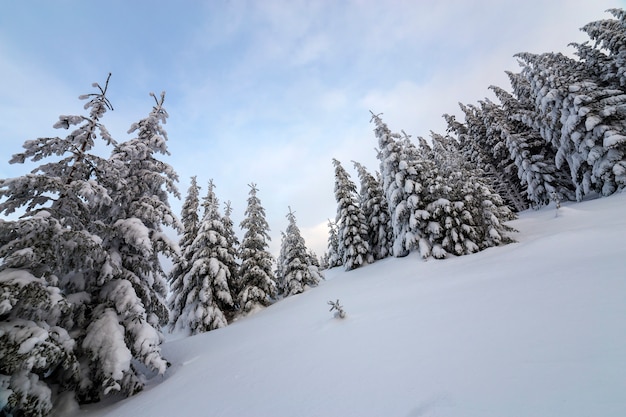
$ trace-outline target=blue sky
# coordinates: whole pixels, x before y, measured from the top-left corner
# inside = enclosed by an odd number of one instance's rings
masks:
[[[493,84],[509,89],[505,70],[517,71],[515,52],[572,51],[566,44],[587,39],[578,28],[591,21],[610,17],[603,11],[612,7],[626,7],[626,2],[617,0],[508,0],[318,1],[283,0],[143,1],[25,0],[4,2],[0,10],[0,137],[4,162],[28,139],[66,134],[51,127],[60,114],[83,114],[78,95],[91,92],[91,82],[103,82],[112,71],[109,95],[115,109],[102,120],[117,141],[126,140],[128,127],[149,113],[152,103],[149,92],[166,92],[170,157],[165,159],[180,175],[179,188],[184,197],[192,175],[197,175],[204,192],[209,178],[215,181],[218,198],[231,201],[236,225],[243,219],[249,183],[256,182],[273,233],[272,251],[276,251],[287,224],[285,216],[291,205],[308,246],[321,255],[326,247],[326,220],[335,216],[333,157],[339,159],[359,183],[350,161],[357,160],[373,171],[378,169],[369,110],[380,113],[393,131],[404,130],[414,137],[445,131],[444,113],[459,114],[457,102],[472,103],[491,95],[487,88]],[[0,178],[25,174],[31,167],[1,162]],[[177,214],[180,210],[181,201],[170,200]]]

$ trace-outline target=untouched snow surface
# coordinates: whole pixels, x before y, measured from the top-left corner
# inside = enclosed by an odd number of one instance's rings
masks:
[[[553,207],[523,213],[512,225],[518,229],[517,243],[458,258],[423,261],[414,253],[403,259],[388,259],[345,273],[340,267],[326,272],[327,281],[301,295],[293,296],[227,327],[194,337],[173,337],[162,348],[171,365],[164,378],[155,377],[139,395],[113,404],[94,404],[77,413],[82,417],[195,416],[272,416],[377,417],[458,416],[493,417],[588,416],[626,416],[626,192],[608,198],[566,205],[557,212]],[[348,314],[344,320],[333,318],[327,302],[338,298]]]

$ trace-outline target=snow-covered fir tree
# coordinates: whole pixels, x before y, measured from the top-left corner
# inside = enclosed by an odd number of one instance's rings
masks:
[[[247,208],[245,212],[245,218],[239,225],[245,232],[240,248],[240,255],[241,263],[239,274],[241,278],[242,288],[239,294],[239,302],[243,315],[262,307],[269,306],[277,294],[277,287],[272,269],[273,257],[268,251],[270,238],[269,233],[269,226],[265,217],[265,211],[257,194],[258,190],[255,183],[251,183]]]
[[[224,327],[228,324],[224,311],[232,308],[233,302],[228,284],[230,276],[230,270],[228,266],[232,261],[227,241],[222,217],[219,212],[219,203],[214,192],[214,183],[210,181],[208,187],[208,192],[203,202],[204,210],[197,235],[188,250],[192,253],[190,270],[183,276],[183,285],[179,293],[172,295],[186,302],[179,316],[173,316],[173,327],[189,328],[191,335]]]
[[[527,100],[519,100],[511,94],[496,86],[490,86],[501,103],[501,107],[493,108],[489,116],[495,120],[490,126],[494,133],[499,132],[507,148],[510,158],[515,165],[517,176],[529,202],[532,206],[537,208],[550,202],[551,195],[558,194],[561,199],[574,199],[574,186],[567,171],[556,166],[556,153],[553,147],[544,141],[538,130],[533,127],[534,123],[524,123],[533,119],[533,105]],[[523,78],[518,75],[509,73],[510,80],[516,91],[520,92],[521,97],[529,97],[521,91],[527,91],[527,84]]]
[[[484,178],[489,181],[493,187],[505,200],[512,209],[518,212],[527,209],[529,205],[518,177],[514,162],[510,157],[505,141],[496,125],[502,122],[499,118],[498,106],[486,99],[480,103],[480,107],[472,105],[460,105],[465,117],[464,123],[457,122],[454,116],[444,115],[448,124],[448,131],[455,133],[460,143],[462,151],[466,158],[473,163],[476,168],[482,170]]]
[[[366,219],[368,227],[368,243],[372,254],[375,260],[382,259],[392,254],[392,250],[393,234],[387,201],[386,201],[379,178],[374,177],[362,164],[352,161],[358,173],[360,181],[360,206]]]
[[[624,46],[626,42],[626,10],[614,8],[607,10],[615,19],[605,19],[588,23],[581,30],[587,34],[592,42],[591,46],[587,41],[583,44],[572,44],[577,49],[577,53],[587,68],[598,80],[600,84],[608,84],[613,88],[624,90],[626,86],[626,50]]]
[[[407,162],[402,160],[401,154],[400,135],[392,132],[379,116],[372,113],[372,120],[375,124],[374,132],[378,141],[378,151],[377,156],[380,162],[380,171],[382,179],[382,187],[389,209],[393,234],[393,243],[392,245],[393,255],[397,257],[408,255],[410,249],[411,243],[407,243],[407,236],[409,224],[409,215],[406,205],[407,198],[405,189],[400,185],[403,179],[400,173],[400,163],[404,169],[408,168]]]
[[[286,285],[284,279],[285,278],[284,269],[287,247],[285,242],[286,238],[286,235],[284,231],[281,231],[281,237],[279,253],[277,258],[275,267],[274,274],[276,281],[277,288],[277,292],[279,296],[283,296],[285,292]]]
[[[114,258],[119,257],[120,279],[127,281],[131,284],[138,298],[146,311],[148,323],[156,330],[168,322],[169,314],[166,303],[167,289],[167,278],[162,266],[160,256],[174,258],[179,248],[164,233],[164,226],[179,231],[180,225],[168,202],[168,194],[180,197],[175,184],[178,180],[177,175],[172,167],[155,157],[156,154],[168,155],[167,144],[167,134],[163,127],[166,122],[168,115],[163,105],[165,96],[163,92],[158,100],[152,93],[156,103],[148,117],[131,126],[129,133],[137,132],[137,137],[121,144],[115,148],[110,159],[115,174],[114,178],[116,190],[110,215],[112,227],[110,231],[110,238],[105,241],[106,248]],[[120,317],[121,321],[128,320],[138,322],[138,317]],[[128,323],[125,327],[129,332],[134,325]],[[145,331],[135,326],[133,332]],[[137,344],[148,347],[148,341]],[[130,338],[139,337],[126,334]]]
[[[325,263],[328,268],[336,267],[342,265],[342,257],[340,251],[337,226],[335,222],[328,220],[328,231],[329,229],[327,251],[325,255]]]
[[[197,183],[197,177],[193,176],[185,199],[181,210],[182,234],[179,241],[180,252],[174,261],[172,269],[169,274],[170,290],[170,296],[168,303],[170,314],[170,330],[174,330],[176,322],[180,316],[186,304],[186,300],[183,296],[185,283],[185,277],[192,267],[191,261],[193,256],[192,245],[198,234],[200,225],[199,210],[199,196],[200,188]]]
[[[280,280],[283,284],[283,292],[284,296],[288,296],[304,292],[309,287],[315,286],[320,282],[311,273],[309,267],[309,259],[305,242],[296,223],[295,213],[289,207],[289,212],[286,217],[289,223],[281,243],[281,251],[282,255],[280,259],[281,265],[279,270],[281,274]]]
[[[322,270],[323,269],[321,265],[320,260],[316,253],[309,249],[307,252],[307,260],[309,271],[312,277],[312,282],[318,282],[325,279]]]
[[[168,365],[159,352],[160,334],[151,324],[158,322],[160,288],[151,281],[136,291],[128,277],[131,272],[148,279],[158,277],[161,271],[155,269],[152,256],[159,248],[158,226],[167,220],[160,219],[151,224],[153,236],[143,235],[147,228],[139,218],[143,214],[131,205],[138,199],[148,198],[151,191],[157,192],[156,205],[165,204],[158,190],[160,182],[153,177],[137,191],[135,165],[122,168],[113,157],[105,159],[91,153],[99,136],[108,145],[116,144],[100,121],[106,111],[113,108],[106,97],[108,79],[104,87],[94,84],[98,91],[81,97],[86,100],[87,116],[61,116],[54,127],[67,129],[76,126],[66,138],[42,138],[24,143],[25,151],[12,157],[12,163],[57,158],[25,176],[1,181],[0,192],[3,198],[0,209],[5,215],[21,209],[23,216],[18,220],[0,222],[1,271],[13,272],[2,277],[2,291],[8,298],[2,305],[2,320],[11,330],[0,335],[0,346],[8,353],[2,363],[12,364],[14,354],[34,365],[17,373],[2,369],[3,386],[8,394],[5,412],[44,415],[49,411],[56,396],[66,392],[81,402],[94,401],[111,392],[118,391],[129,396],[143,387],[142,377],[134,364],[140,362],[162,374]],[[38,337],[24,349],[12,350],[21,336],[12,332],[26,328]],[[112,242],[117,239],[139,249],[127,259]],[[140,293],[143,287],[155,291],[148,296]],[[146,154],[133,154],[135,158],[151,157]],[[118,181],[125,175],[128,182],[121,185]],[[10,295],[20,293],[19,303]],[[143,219],[150,221],[155,219],[146,215]],[[148,269],[139,272],[139,265]],[[56,348],[55,359],[50,355]]]
[[[338,243],[341,247],[340,251],[343,255],[342,264],[346,270],[351,270],[368,263],[372,263],[374,259],[370,251],[368,240],[368,225],[359,204],[355,185],[351,180],[349,175],[338,160],[333,159],[333,164],[335,167],[335,197],[337,204],[337,209],[336,222],[338,230]]]
[[[233,301],[233,305],[226,312],[227,318],[229,322],[235,317],[240,307],[238,303],[238,296],[243,287],[242,281],[239,272],[240,266],[238,262],[240,243],[235,233],[233,221],[231,217],[233,209],[229,200],[224,205],[224,214],[222,218],[224,226],[224,233],[227,243],[226,247],[229,253],[228,260],[228,266],[230,273],[230,277],[228,281],[228,285],[231,292],[231,297]]]
[[[159,256],[174,256],[178,246],[170,240],[163,231],[163,227],[179,229],[179,222],[169,206],[168,197],[170,193],[178,197],[176,186],[177,176],[173,168],[156,158],[155,154],[167,154],[167,135],[162,125],[166,122],[167,112],[163,106],[164,96],[163,92],[159,98],[153,95],[155,106],[146,118],[131,126],[129,133],[136,132],[137,137],[116,146],[109,160],[112,174],[107,176],[111,190],[112,203],[109,210],[98,215],[96,226],[102,228],[102,245],[109,255],[103,267],[110,275],[104,285],[92,283],[90,308],[93,313],[82,344],[88,356],[101,356],[107,360],[119,360],[109,350],[110,340],[103,339],[102,331],[117,332],[111,336],[125,342],[128,355],[143,365],[160,373],[166,372],[167,363],[161,354],[160,345],[163,339],[160,329],[168,320],[168,311],[165,298],[167,294],[166,278]],[[122,370],[125,374],[123,384],[129,395],[143,387],[142,378],[134,363],[126,364],[121,363]],[[105,381],[111,377],[97,367],[90,367],[91,379]]]
[[[511,210],[507,207],[502,198],[485,183],[482,171],[471,168],[461,155],[458,142],[450,137],[432,133],[432,159],[437,167],[437,174],[429,188],[431,202],[426,206],[429,213],[428,238],[432,248],[432,256],[436,258],[444,258],[447,254],[462,255],[470,254],[489,247],[512,242],[509,233],[514,230],[504,223],[515,218]]]
[[[541,136],[557,150],[556,159],[557,166],[567,164],[573,181],[576,186],[576,197],[578,201],[591,192],[597,192],[606,196],[626,187],[626,136],[622,134],[626,128],[626,110],[626,94],[621,90],[603,86],[594,81],[584,64],[558,53],[547,53],[539,55],[524,53],[517,55],[523,68],[521,73],[529,82],[531,96],[535,103],[535,109],[538,116],[536,120]]]

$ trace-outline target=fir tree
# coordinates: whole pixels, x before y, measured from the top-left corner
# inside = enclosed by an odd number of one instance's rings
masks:
[[[75,391],[80,402],[94,401],[115,390],[129,396],[143,387],[142,377],[132,363],[138,361],[162,374],[168,364],[159,352],[160,333],[150,324],[158,322],[159,300],[151,297],[161,290],[158,286],[136,286],[154,293],[138,294],[128,278],[130,273],[149,279],[160,276],[151,256],[159,250],[158,226],[163,220],[151,224],[153,236],[144,236],[147,228],[137,216],[143,215],[131,206],[154,191],[160,196],[154,176],[135,194],[137,165],[120,167],[115,155],[106,160],[91,153],[99,136],[108,146],[115,143],[101,122],[103,115],[113,108],[106,97],[108,79],[104,87],[94,84],[98,92],[80,97],[87,101],[88,116],[61,116],[54,127],[67,129],[77,126],[66,138],[42,138],[24,143],[25,151],[12,157],[12,163],[57,157],[57,160],[42,165],[30,174],[0,182],[0,193],[4,200],[0,205],[0,211],[8,215],[19,209],[24,212],[20,220],[0,222],[2,271],[14,271],[29,282],[22,289],[5,274],[2,284],[2,294],[22,293],[20,303],[5,304],[2,315],[11,330],[0,338],[0,345],[7,346],[8,355],[14,352],[10,346],[20,338],[12,332],[23,328],[27,319],[30,331],[39,332],[41,344],[35,343],[28,352],[20,348],[20,361],[30,355],[30,362],[37,365],[24,372],[3,377],[3,382],[13,393],[8,405],[13,411],[39,415],[51,407],[52,393]],[[62,365],[55,359],[43,359],[39,354],[49,355],[55,343],[64,345],[55,355],[63,360]],[[113,242],[117,240],[136,250],[129,258]],[[141,134],[134,144],[118,148],[134,149],[141,146]],[[117,182],[126,176],[129,190]],[[6,361],[9,365],[14,359],[7,355]],[[155,220],[149,216],[143,216],[146,221]],[[17,376],[21,382],[15,386]]]
[[[626,11],[622,9],[610,9],[606,10],[615,18],[591,22],[584,26],[581,30],[587,34],[593,43],[576,44],[572,45],[577,48],[579,56],[589,71],[595,75],[602,84],[607,83],[613,88],[626,89],[626,50],[624,46],[626,42]]]
[[[393,236],[387,202],[384,196],[380,180],[369,173],[365,167],[357,162],[352,161],[357,170],[360,180],[360,206],[366,219],[368,227],[368,243],[375,260],[379,260],[391,255]]]
[[[489,181],[493,187],[505,200],[512,209],[519,212],[529,207],[516,171],[514,162],[510,157],[509,151],[497,125],[503,122],[498,113],[498,107],[492,102],[486,100],[480,103],[480,107],[460,104],[461,109],[465,115],[465,123],[460,123],[455,120],[454,116],[444,115],[448,123],[448,130],[456,134],[466,157],[479,169],[483,171],[485,180]]]
[[[287,217],[289,223],[281,245],[282,259],[281,267],[284,296],[288,296],[304,292],[307,287],[317,286],[318,280],[311,273],[309,269],[309,263],[305,242],[296,223],[295,213],[290,208]]]
[[[491,189],[483,180],[482,172],[471,168],[462,158],[459,151],[459,144],[453,138],[432,133],[432,158],[438,168],[438,174],[430,187],[431,201],[426,207],[430,214],[428,229],[428,238],[432,248],[432,255],[436,258],[443,258],[449,253],[456,255],[470,254],[491,246],[512,242],[507,233],[514,231],[504,223],[515,218],[500,196]]]
[[[515,164],[517,176],[529,202],[537,208],[550,202],[550,195],[557,193],[561,199],[574,199],[573,191],[574,187],[568,172],[557,167],[555,162],[556,154],[552,146],[544,141],[539,132],[531,121],[534,110],[529,102],[521,101],[509,93],[498,87],[490,86],[502,104],[502,107],[492,112],[492,117],[498,120],[490,125],[494,132],[499,132],[505,143],[511,160]],[[523,92],[524,80],[517,75],[509,73],[512,83],[520,93],[521,97],[526,97]]]
[[[326,260],[327,267],[330,268],[336,267],[342,265],[342,257],[340,253],[338,234],[337,227],[336,223],[328,219],[329,236],[328,234],[328,251],[325,256]]]
[[[369,250],[368,237],[368,229],[365,217],[358,203],[355,184],[351,180],[349,176],[338,160],[333,159],[333,163],[335,167],[335,198],[337,202],[337,212],[336,221],[338,229],[338,240],[343,256],[342,263],[346,270],[352,270],[364,264],[370,263],[374,260]]]
[[[277,289],[277,295],[284,295],[286,290],[285,275],[284,271],[285,261],[287,253],[286,236],[285,232],[281,231],[281,240],[280,245],[279,254],[276,260],[276,264],[274,274],[276,279]]]
[[[135,353],[149,365],[149,356],[159,354],[156,341],[140,340],[146,333],[146,326],[151,327],[150,333],[160,333],[160,327],[168,322],[169,312],[166,304],[167,288],[166,278],[159,256],[174,257],[179,248],[164,233],[163,226],[179,230],[179,222],[168,203],[168,193],[179,197],[175,183],[178,179],[172,167],[155,158],[155,154],[169,154],[166,143],[167,135],[163,127],[168,116],[163,104],[164,98],[163,92],[158,100],[152,93],[156,103],[148,117],[131,126],[129,133],[137,131],[137,137],[121,144],[115,148],[110,160],[116,174],[114,178],[118,192],[112,193],[115,197],[110,222],[113,226],[105,245],[114,258],[120,258],[116,267],[120,269],[120,286],[125,281],[129,282],[145,311],[146,317],[124,316],[124,312],[118,312],[126,330],[126,337],[133,341],[133,346],[142,346],[143,351]]]
[[[556,161],[557,166],[565,164],[569,167],[572,180],[576,186],[576,197],[580,200],[585,195],[594,191],[606,196],[626,186],[626,136],[622,134],[626,128],[626,123],[622,108],[626,107],[626,94],[620,90],[604,87],[596,83],[583,64],[561,54],[548,53],[543,55],[517,54],[523,67],[522,74],[529,82],[531,96],[534,100],[540,132],[543,138],[557,149]]]
[[[182,207],[181,220],[183,228],[182,235],[179,241],[180,252],[176,258],[169,276],[171,294],[168,303],[170,314],[170,331],[174,330],[176,322],[181,315],[186,304],[186,300],[183,296],[185,287],[184,278],[189,272],[192,265],[191,261],[193,256],[192,245],[198,234],[200,222],[199,215],[199,194],[200,188],[197,184],[197,177],[193,176],[184,202]]]
[[[379,150],[377,154],[380,164],[380,171],[382,178],[382,187],[389,209],[393,234],[393,255],[399,257],[408,255],[411,246],[411,242],[407,242],[407,236],[409,224],[409,214],[406,203],[407,198],[405,190],[402,186],[403,178],[401,171],[401,163],[403,168],[408,168],[407,162],[402,160],[401,151],[401,146],[399,143],[400,135],[392,133],[388,127],[379,116],[372,113],[372,119],[376,126],[374,131],[378,141]]]
[[[229,200],[224,204],[224,214],[222,218],[224,226],[224,233],[227,243],[226,248],[229,254],[227,258],[230,275],[228,285],[231,292],[231,297],[233,301],[233,305],[230,309],[226,310],[226,314],[229,321],[233,319],[237,313],[240,307],[238,303],[238,296],[243,287],[243,285],[239,270],[240,266],[238,262],[240,243],[234,231],[234,224],[231,217],[233,211]]]
[[[232,260],[228,251],[224,225],[219,210],[219,204],[213,189],[214,185],[211,180],[208,189],[208,193],[203,202],[204,212],[197,235],[188,249],[192,254],[190,270],[183,277],[183,288],[175,297],[185,301],[185,305],[173,325],[189,329],[192,335],[227,326],[227,321],[224,311],[232,307],[233,302],[228,284],[230,273],[228,266]]]
[[[276,295],[277,291],[275,279],[272,270],[273,259],[268,250],[270,238],[269,233],[269,226],[265,218],[265,211],[257,194],[256,184],[249,184],[250,189],[247,208],[245,212],[246,217],[239,226],[245,231],[240,251],[241,265],[239,272],[243,287],[239,295],[239,302],[244,315],[260,307],[268,306]]]

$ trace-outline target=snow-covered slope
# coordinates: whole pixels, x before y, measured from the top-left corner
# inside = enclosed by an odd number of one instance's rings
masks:
[[[419,416],[531,417],[550,416],[626,416],[626,192],[607,198],[562,207],[557,214],[553,207],[524,213],[512,225],[518,229],[517,243],[446,261],[421,261],[415,253],[404,259],[388,259],[347,273],[337,268],[326,273],[327,281],[303,294],[291,297],[226,328],[193,337],[173,339],[164,345],[164,354],[172,364],[165,377],[152,379],[147,390],[134,397],[106,406],[98,404],[79,411],[80,416],[286,416],[362,417]],[[339,299],[348,314],[344,320],[332,318],[327,301]]]

